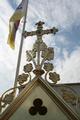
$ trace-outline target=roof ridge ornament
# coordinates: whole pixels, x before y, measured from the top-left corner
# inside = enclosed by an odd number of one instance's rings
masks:
[[[27,62],[29,62],[29,63],[25,65],[23,71],[24,69],[24,73],[21,75],[19,75],[17,80],[18,80],[19,85],[23,85],[25,82],[26,81],[31,81],[33,75],[31,75],[32,71],[35,75],[35,76],[40,77],[41,75],[41,78],[44,73],[44,79],[49,82],[51,79],[53,83],[56,84],[60,79],[59,73],[58,75],[57,73],[53,71],[54,69],[54,67],[52,63],[49,62],[54,59],[54,48],[50,47],[49,48],[43,40],[42,41],[42,36],[46,34],[52,34],[52,32],[55,36],[56,32],[58,32],[58,29],[54,27],[51,29],[43,30],[43,25],[45,23],[40,21],[34,25],[37,25],[37,30],[35,31],[29,32],[25,31],[23,34],[24,37],[27,38],[25,37],[36,35],[37,37],[37,39],[33,45],[33,46],[32,50],[27,50],[26,52]]]
[[[37,27],[37,30],[36,31],[28,32],[25,31],[23,34],[24,37],[27,38],[25,37],[36,35],[37,37],[37,39],[33,45],[33,46],[32,50],[30,50],[26,51],[27,61],[28,62],[24,67],[24,72],[20,75],[17,77],[17,87],[13,88],[12,88],[8,90],[4,93],[2,95],[0,98],[0,114],[4,113],[3,112],[10,104],[14,99],[14,90],[16,89],[18,90],[16,96],[17,98],[17,96],[22,89],[24,89],[26,84],[30,82],[31,82],[33,75],[34,72],[35,76],[40,77],[44,77],[44,81],[45,79],[48,83],[51,79],[52,80],[52,84],[56,84],[60,79],[59,73],[58,75],[57,73],[53,71],[54,69],[54,67],[52,63],[49,62],[54,59],[54,49],[52,47],[48,47],[42,39],[42,36],[46,34],[50,34],[53,33],[55,35],[57,31],[59,30],[54,27],[51,29],[43,30],[43,26],[44,22],[38,21],[40,22],[36,23]]]

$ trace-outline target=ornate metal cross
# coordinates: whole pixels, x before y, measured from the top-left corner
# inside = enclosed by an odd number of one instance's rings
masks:
[[[44,22],[39,21],[39,22],[34,25],[37,25],[37,30],[36,31],[28,32],[26,31],[23,33],[24,37],[33,36],[33,35],[37,35],[37,38],[40,38],[38,37],[42,38],[42,35],[53,33],[55,35],[57,31],[58,33],[58,29],[54,27],[51,29],[43,30],[43,26]]]
[[[46,34],[51,34],[52,32],[55,36],[56,32],[58,32],[58,29],[54,27],[51,29],[43,30],[43,26],[44,22],[39,21],[39,22],[34,25],[37,25],[37,30],[35,31],[29,32],[25,31],[23,34],[25,38],[29,36],[33,36],[36,35],[37,37],[38,48],[37,53],[38,53],[37,56],[37,67],[39,70],[40,64],[40,44],[42,41],[42,36]]]
[[[52,84],[56,84],[60,79],[59,73],[58,75],[54,70],[54,66],[50,61],[54,59],[54,51],[53,47],[48,47],[44,41],[42,40],[42,36],[46,34],[50,34],[53,33],[55,35],[57,31],[59,30],[54,27],[51,29],[43,30],[43,26],[44,22],[38,21],[40,22],[36,23],[37,27],[37,30],[35,31],[29,32],[25,31],[23,34],[24,38],[25,37],[36,35],[37,37],[37,39],[33,45],[33,46],[32,50],[27,50],[26,53],[27,57],[27,61],[28,63],[24,66],[23,70],[24,72],[20,75],[17,77],[17,85],[16,89],[18,89],[19,93],[23,88],[24,90],[25,85],[32,81],[34,77],[33,74],[34,73],[36,77],[41,78],[42,78],[48,82],[48,83],[52,85]],[[5,108],[13,101],[14,97],[14,89],[16,88],[11,88],[13,89],[8,90],[4,93],[0,99],[0,111],[1,113],[5,110],[2,110]],[[38,102],[40,102],[39,106],[40,105],[41,105],[40,107],[36,105],[35,106],[36,102],[36,101],[34,101],[35,105],[31,107],[29,111],[30,113],[30,114],[34,115],[35,114],[31,112],[31,111],[36,108],[37,112],[41,115],[45,115],[47,112],[47,108],[42,106],[41,99],[40,101],[38,98]],[[52,82],[51,84],[49,80],[53,81]],[[41,109],[38,109],[39,108]]]

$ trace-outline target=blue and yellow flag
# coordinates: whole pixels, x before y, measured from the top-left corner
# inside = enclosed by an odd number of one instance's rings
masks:
[[[15,40],[16,32],[18,28],[21,18],[25,15],[26,10],[27,0],[22,0],[22,1],[17,8],[12,16],[9,21],[9,30],[8,41],[7,42],[12,49],[16,48],[15,47]]]

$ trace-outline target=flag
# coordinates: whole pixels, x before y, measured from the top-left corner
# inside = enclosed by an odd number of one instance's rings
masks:
[[[17,8],[12,16],[9,21],[9,30],[8,41],[7,42],[12,49],[16,48],[15,47],[15,39],[17,30],[21,19],[25,14],[26,10],[26,7],[28,3],[28,0],[22,0],[22,1]]]

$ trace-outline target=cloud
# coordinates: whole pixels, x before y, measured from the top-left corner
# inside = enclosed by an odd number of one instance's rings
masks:
[[[55,52],[56,50],[55,57],[57,53],[57,56],[55,61],[56,69],[61,75],[61,82],[79,82],[80,80],[79,74],[80,72],[80,62],[79,64],[80,59],[79,55],[80,51],[80,47],[77,48],[78,44],[77,44],[75,49],[74,50],[70,55],[69,52],[64,46],[69,47],[69,51],[71,48],[67,45],[71,44],[63,34],[64,33],[64,29],[69,32],[70,32],[73,27],[73,25],[78,26],[80,25],[80,0],[34,0],[30,0],[29,3],[27,21],[26,26],[26,30],[28,31],[35,30],[36,28],[34,24],[38,21],[41,20],[45,22],[45,27],[43,28],[50,28],[54,26],[58,27],[60,31],[58,35],[57,33],[56,36],[49,36],[51,37],[44,36],[43,38],[46,43],[52,47],[56,46],[55,47]],[[8,29],[9,19],[11,15],[12,15],[14,11],[13,9],[14,7],[16,8],[13,4],[17,5],[20,1],[18,0],[12,4],[12,1],[9,2],[9,0],[2,0],[4,1],[0,1],[0,80],[1,84],[3,84],[4,85],[0,86],[2,93],[2,90],[5,90],[12,86],[13,84],[15,73],[17,61],[18,52],[20,41],[20,37],[21,37],[19,29],[17,32],[16,40],[16,47],[14,51],[10,49],[8,45],[7,44],[7,39],[9,28]],[[24,42],[22,58],[21,65],[21,69],[20,69],[22,72],[23,66],[25,63],[25,53],[26,49],[31,49],[32,47],[32,45],[36,39],[35,37],[30,37],[26,39],[25,38]],[[20,27],[20,31],[22,28],[22,24]],[[63,54],[63,56],[60,55]],[[62,49],[63,46],[63,51]]]
[[[45,21],[49,26],[50,24],[50,26],[54,24],[66,29],[69,27],[69,28],[74,24],[80,24],[80,20],[79,22],[80,16],[80,0],[70,0],[72,1],[68,0],[44,0],[44,1],[42,0],[38,1],[40,0],[36,0],[34,1],[30,1],[28,12],[28,16],[30,20],[32,18],[34,22],[35,18],[36,20],[40,19]]]
[[[73,51],[69,57],[67,50],[66,52],[66,50],[62,51],[64,52],[64,60],[57,60],[56,63],[58,64],[56,68],[58,72],[59,72],[61,77],[61,81],[59,82],[64,83],[74,83],[72,82],[76,83],[74,82],[80,82],[80,47],[77,47],[79,48],[75,48],[77,49]]]
[[[16,47],[15,51],[11,50],[11,49],[7,43],[8,36],[9,30],[9,21],[10,17],[12,14],[13,10],[10,5],[7,1],[8,0],[2,0],[4,1],[0,1],[0,84],[1,82],[0,89],[0,93],[1,95],[2,91],[9,89],[13,84],[14,76],[16,68],[17,57],[19,44],[17,40],[16,42],[18,45],[18,47]],[[19,33],[17,39],[21,38],[19,36],[19,35]]]

